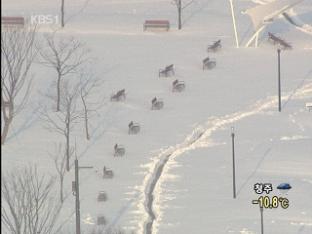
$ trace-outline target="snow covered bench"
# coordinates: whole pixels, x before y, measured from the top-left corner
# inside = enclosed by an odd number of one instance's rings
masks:
[[[117,101],[122,101],[126,99],[125,89],[121,89],[123,90],[119,90],[117,93],[111,95],[110,101],[111,99],[111,101],[115,101],[119,102]]]
[[[163,108],[164,104],[163,100],[159,99],[157,99],[156,97],[152,99],[152,108],[150,109],[155,110],[159,110]]]
[[[25,23],[24,17],[15,17],[3,16],[5,17],[1,17],[1,25],[5,27],[13,27],[11,26],[20,27],[24,27]]]
[[[97,225],[100,225],[98,226],[102,225],[106,225],[107,223],[107,222],[104,215],[101,215],[97,217]]]
[[[99,202],[105,202],[107,199],[107,195],[105,191],[100,191],[98,195],[97,200]]]
[[[114,156],[117,157],[121,157],[125,155],[125,147],[121,145],[117,144],[115,144],[114,147]]]
[[[160,69],[159,72],[159,77],[165,76],[166,77],[173,75],[175,75],[174,66],[174,64],[173,64],[166,66],[165,69]]]
[[[221,40],[217,40],[219,41],[215,41],[212,45],[208,46],[207,50],[208,54],[210,52],[215,52],[219,51],[222,47],[221,42]]]
[[[164,29],[168,31],[169,31],[170,27],[170,24],[168,20],[146,20],[143,26],[143,30],[145,31],[150,28],[153,29]]]
[[[104,178],[109,178],[109,179],[113,178],[114,174],[112,170],[107,168],[104,166],[103,171],[103,178],[106,179]]]
[[[181,92],[185,90],[185,85],[184,81],[175,80],[172,84],[172,92]]]
[[[216,61],[213,59],[211,59],[208,57],[204,59],[203,62],[203,70],[208,69],[210,70],[216,67]]]
[[[140,124],[138,123],[134,123],[132,120],[128,125],[128,134],[138,134],[140,131]]]
[[[308,103],[306,103],[306,108],[310,111],[312,111],[312,102]]]

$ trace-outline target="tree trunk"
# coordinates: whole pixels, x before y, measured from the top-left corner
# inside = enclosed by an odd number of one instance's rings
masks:
[[[87,110],[85,113],[85,123],[86,137],[87,140],[90,140],[90,138],[88,126],[88,121]]]
[[[88,126],[88,111],[86,103],[84,98],[82,94],[81,96],[82,101],[84,108],[84,113],[85,125],[86,139],[89,140],[90,140],[90,138]]]
[[[70,153],[70,138],[69,134],[70,134],[69,124],[66,124],[66,170],[69,171],[70,169],[69,163]]]
[[[63,187],[64,183],[64,179],[63,175],[60,175],[60,200],[62,204],[64,201]]]
[[[61,26],[64,27],[65,26],[64,13],[65,15],[64,8],[64,3],[65,5],[64,1],[66,0],[61,0]]]
[[[5,119],[3,129],[1,135],[1,145],[3,145],[5,143],[9,130],[10,125],[13,119],[14,118],[10,118],[6,120]]]
[[[7,106],[2,100],[1,103],[2,106],[1,109],[2,109],[3,121],[3,128],[1,134],[1,144],[2,146],[5,142],[8,135],[9,129],[11,124],[13,120],[13,108],[14,110],[12,103],[8,103]]]
[[[57,84],[57,98],[56,96],[57,100],[57,104],[56,109],[57,112],[60,111],[60,100],[61,96],[60,98],[61,94],[61,75],[60,71],[58,71]]]

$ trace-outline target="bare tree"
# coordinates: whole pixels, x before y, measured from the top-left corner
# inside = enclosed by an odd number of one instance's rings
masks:
[[[55,201],[52,193],[54,181],[52,177],[47,177],[39,174],[36,166],[30,166],[20,170],[14,170],[3,175],[1,180],[2,184],[1,189],[2,198],[1,209],[1,221],[5,230],[13,234],[22,234],[27,233],[38,234],[36,233],[45,234],[49,234],[58,233],[60,227],[57,227],[57,219],[60,213],[62,206],[60,203]]]
[[[66,169],[68,172],[70,169],[70,164],[69,159],[70,161],[71,151],[70,142],[72,131],[74,127],[79,121],[81,114],[77,109],[77,105],[78,89],[79,91],[78,85],[70,85],[68,81],[67,81],[62,84],[61,91],[62,100],[60,104],[60,111],[51,113],[45,106],[41,112],[41,119],[47,123],[47,128],[56,132],[64,136],[65,140]]]
[[[182,11],[194,2],[194,0],[190,0],[188,3],[184,4],[183,5],[182,0],[173,0],[173,4],[177,6],[178,14],[178,29],[181,30],[182,28]]]
[[[1,124],[1,145],[3,145],[7,137],[12,122],[14,118],[25,106],[28,97],[30,93],[31,84],[31,80],[29,77],[29,72],[36,55],[35,45],[34,47],[36,32],[36,27],[32,28],[7,28],[1,31]]]
[[[41,63],[45,65],[54,69],[57,73],[56,80],[56,111],[60,111],[61,99],[61,88],[64,76],[76,72],[81,65],[88,60],[87,56],[88,52],[84,44],[72,37],[66,38],[56,38],[56,33],[51,34],[46,34],[45,36],[46,48],[41,48],[40,53],[43,60]]]
[[[120,228],[107,228],[109,229],[103,228],[97,228],[93,230],[89,233],[92,234],[135,234],[135,232],[134,231],[130,232],[127,232]],[[105,229],[107,230],[104,230]]]
[[[59,143],[61,144],[55,144],[54,147],[54,151],[51,153],[49,153],[50,156],[53,160],[58,177],[59,183],[59,188],[60,202],[63,203],[65,199],[64,192],[64,182],[66,171],[66,155],[65,150],[63,144]],[[70,150],[70,157],[69,159],[73,156],[74,150],[72,147]]]
[[[101,83],[99,79],[94,78],[94,76],[89,74],[81,73],[80,78],[80,89],[79,87],[81,101],[82,101],[83,112],[84,124],[85,128],[86,138],[88,140],[90,139],[89,128],[89,121],[90,113],[96,111],[94,110],[98,109],[101,103],[97,101],[93,102],[89,101],[90,96],[94,93],[94,89],[97,88],[101,87]]]

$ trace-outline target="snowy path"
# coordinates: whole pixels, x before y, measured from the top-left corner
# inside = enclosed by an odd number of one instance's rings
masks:
[[[259,101],[245,111],[241,111],[221,117],[210,118],[205,125],[207,127],[201,126],[196,128],[184,141],[184,142],[173,147],[170,147],[162,152],[156,157],[159,160],[154,160],[154,168],[150,174],[144,179],[145,197],[144,205],[147,215],[147,220],[144,221],[142,228],[145,234],[153,234],[157,233],[158,220],[157,216],[161,214],[160,209],[159,198],[161,195],[160,185],[166,180],[165,175],[168,169],[166,166],[169,163],[174,161],[176,157],[188,151],[204,147],[210,147],[214,145],[211,138],[212,133],[229,127],[242,119],[253,116],[276,106],[277,104],[276,96],[267,98],[263,101]],[[312,83],[308,83],[294,92],[290,92],[282,96],[283,101],[289,101],[289,98],[296,99],[303,99],[308,96],[312,96]]]

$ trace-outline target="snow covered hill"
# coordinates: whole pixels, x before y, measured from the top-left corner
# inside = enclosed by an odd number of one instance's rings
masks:
[[[63,37],[73,36],[86,43],[94,60],[91,69],[104,83],[98,90],[98,96],[103,97],[103,104],[91,121],[91,141],[85,141],[82,124],[74,129],[80,166],[93,166],[93,170],[80,170],[80,190],[82,230],[89,231],[96,227],[96,220],[99,215],[104,215],[107,220],[107,226],[97,228],[106,229],[119,227],[130,233],[178,234],[219,234],[228,233],[251,234],[260,233],[260,209],[250,202],[257,197],[253,189],[254,183],[273,183],[274,194],[288,198],[291,204],[288,209],[268,209],[264,210],[265,233],[284,234],[311,234],[312,229],[312,112],[306,109],[305,104],[312,101],[312,36],[304,31],[298,30],[283,18],[268,26],[260,41],[259,48],[235,48],[229,4],[229,0],[197,0],[183,11],[183,30],[177,30],[177,9],[169,0],[67,0],[65,6],[68,23],[58,34]],[[34,77],[34,88],[26,110],[18,116],[6,143],[2,148],[2,170],[17,170],[31,163],[36,163],[40,171],[53,176],[56,172],[50,154],[55,144],[62,141],[56,133],[47,131],[39,115],[40,104],[53,105],[41,96],[50,89],[55,74],[53,70],[36,63],[32,70]],[[59,2],[44,0],[3,0],[1,12],[5,15],[19,15],[27,17],[38,14],[58,16]],[[282,113],[277,112],[277,49],[266,40],[268,30],[292,43],[293,50],[282,51]],[[253,33],[249,16],[239,13],[254,5],[255,1],[239,0],[234,2],[238,21],[239,37],[242,43]],[[65,179],[65,186],[68,196],[62,216],[62,221],[71,215],[65,227],[65,233],[74,233],[75,219],[73,213],[75,206],[74,197],[70,194],[75,171],[71,170]],[[168,19],[171,23],[170,32],[143,32],[143,22],[147,19]],[[294,9],[292,16],[311,26],[312,22],[312,0],[306,0]],[[232,178],[231,129],[233,125],[236,133],[237,199],[232,199]],[[158,78],[158,70],[170,64],[174,64],[176,76]],[[127,99],[123,102],[110,102],[110,95],[120,89],[126,89]],[[215,58],[218,64],[214,70],[202,70],[202,60],[208,56]],[[222,42],[222,50],[217,53],[207,54],[206,47],[219,38]],[[172,93],[172,82],[176,79],[186,82],[185,92]],[[130,121],[141,123],[141,132],[137,135],[128,135],[128,125]],[[281,194],[274,188],[281,182],[289,182],[294,187],[286,194]],[[163,110],[151,110],[151,100],[155,97],[163,99],[164,106]],[[124,145],[127,153],[122,157],[113,157],[115,143]],[[101,175],[104,165],[114,170],[114,179],[103,179]],[[97,203],[97,196],[100,191],[105,191],[109,199],[104,203]],[[39,34],[49,33],[56,26],[40,25]]]

